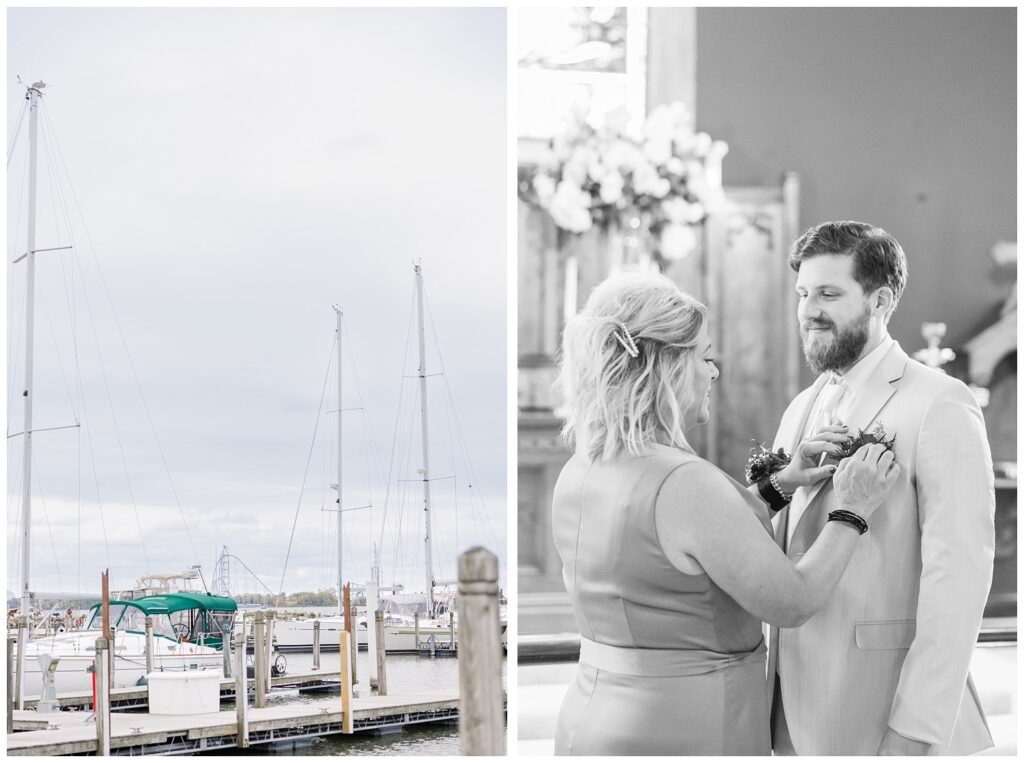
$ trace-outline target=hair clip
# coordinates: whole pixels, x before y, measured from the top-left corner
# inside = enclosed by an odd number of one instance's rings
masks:
[[[638,357],[639,351],[634,340],[624,323],[619,322],[622,332],[617,331],[613,332],[613,336],[623,347],[632,359]]]

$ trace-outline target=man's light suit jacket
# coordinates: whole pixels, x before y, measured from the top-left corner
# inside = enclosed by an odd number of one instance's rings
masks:
[[[852,405],[846,422],[852,435],[881,423],[889,436],[895,435],[895,453],[902,472],[882,506],[873,515],[840,582],[820,611],[799,628],[770,629],[769,679],[773,681],[777,664],[785,714],[795,749],[800,755],[875,754],[886,727],[932,745],[931,754],[969,754],[992,746],[992,740],[968,669],[991,582],[994,547],[994,479],[983,417],[974,396],[963,383],[916,362],[895,343]],[[787,556],[798,561],[823,528],[829,512],[838,508],[830,479],[806,489],[809,500],[792,537]],[[784,415],[774,445],[794,453],[826,373],[794,400]],[[784,546],[788,508],[773,519],[777,540]]]

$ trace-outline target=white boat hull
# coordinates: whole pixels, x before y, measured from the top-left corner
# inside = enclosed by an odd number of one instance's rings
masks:
[[[54,635],[30,641],[25,649],[25,699],[39,699],[42,689],[42,676],[38,656],[45,654],[60,658],[55,675],[55,689],[58,695],[64,693],[89,694],[92,690],[92,674],[86,671],[95,664],[95,643],[100,631],[78,631]],[[223,654],[213,648],[156,637],[154,641],[154,670],[159,671],[179,671],[205,669],[219,669],[223,667]],[[145,637],[140,634],[118,632],[116,641],[113,688],[135,687],[146,674]]]
[[[275,644],[278,650],[284,652],[313,651],[313,619],[305,620],[279,620],[274,623]],[[417,653],[415,626],[385,624],[385,652],[390,653]],[[326,652],[339,650],[340,633],[343,629],[343,622],[336,618],[325,618],[320,620],[320,650]],[[438,644],[448,644],[451,640],[451,628],[423,624],[419,629],[420,643],[427,642],[432,634]],[[356,630],[358,648],[365,651],[368,647],[368,635],[365,623],[359,623]]]

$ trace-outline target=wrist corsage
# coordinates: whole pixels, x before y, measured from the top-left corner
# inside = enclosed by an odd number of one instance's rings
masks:
[[[755,447],[751,448],[749,458],[746,467],[745,474],[748,484],[757,483],[759,493],[772,512],[777,512],[790,503],[792,495],[785,493],[775,477],[775,473],[782,469],[790,463],[792,457],[781,448],[774,452],[768,449],[763,444],[755,442]]]
[[[746,465],[745,476],[749,485],[766,478],[770,475],[782,469],[791,462],[791,457],[782,447],[774,452],[766,448],[764,444],[753,441],[755,445],[750,451],[750,456]]]

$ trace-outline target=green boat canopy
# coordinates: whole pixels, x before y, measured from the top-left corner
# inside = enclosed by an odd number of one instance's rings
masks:
[[[234,599],[198,593],[178,592],[176,593],[152,595],[132,600],[111,600],[110,605],[133,607],[140,609],[147,615],[172,614],[183,610],[224,611],[237,612],[237,604]],[[99,603],[93,605],[92,609],[97,609],[103,605]]]

